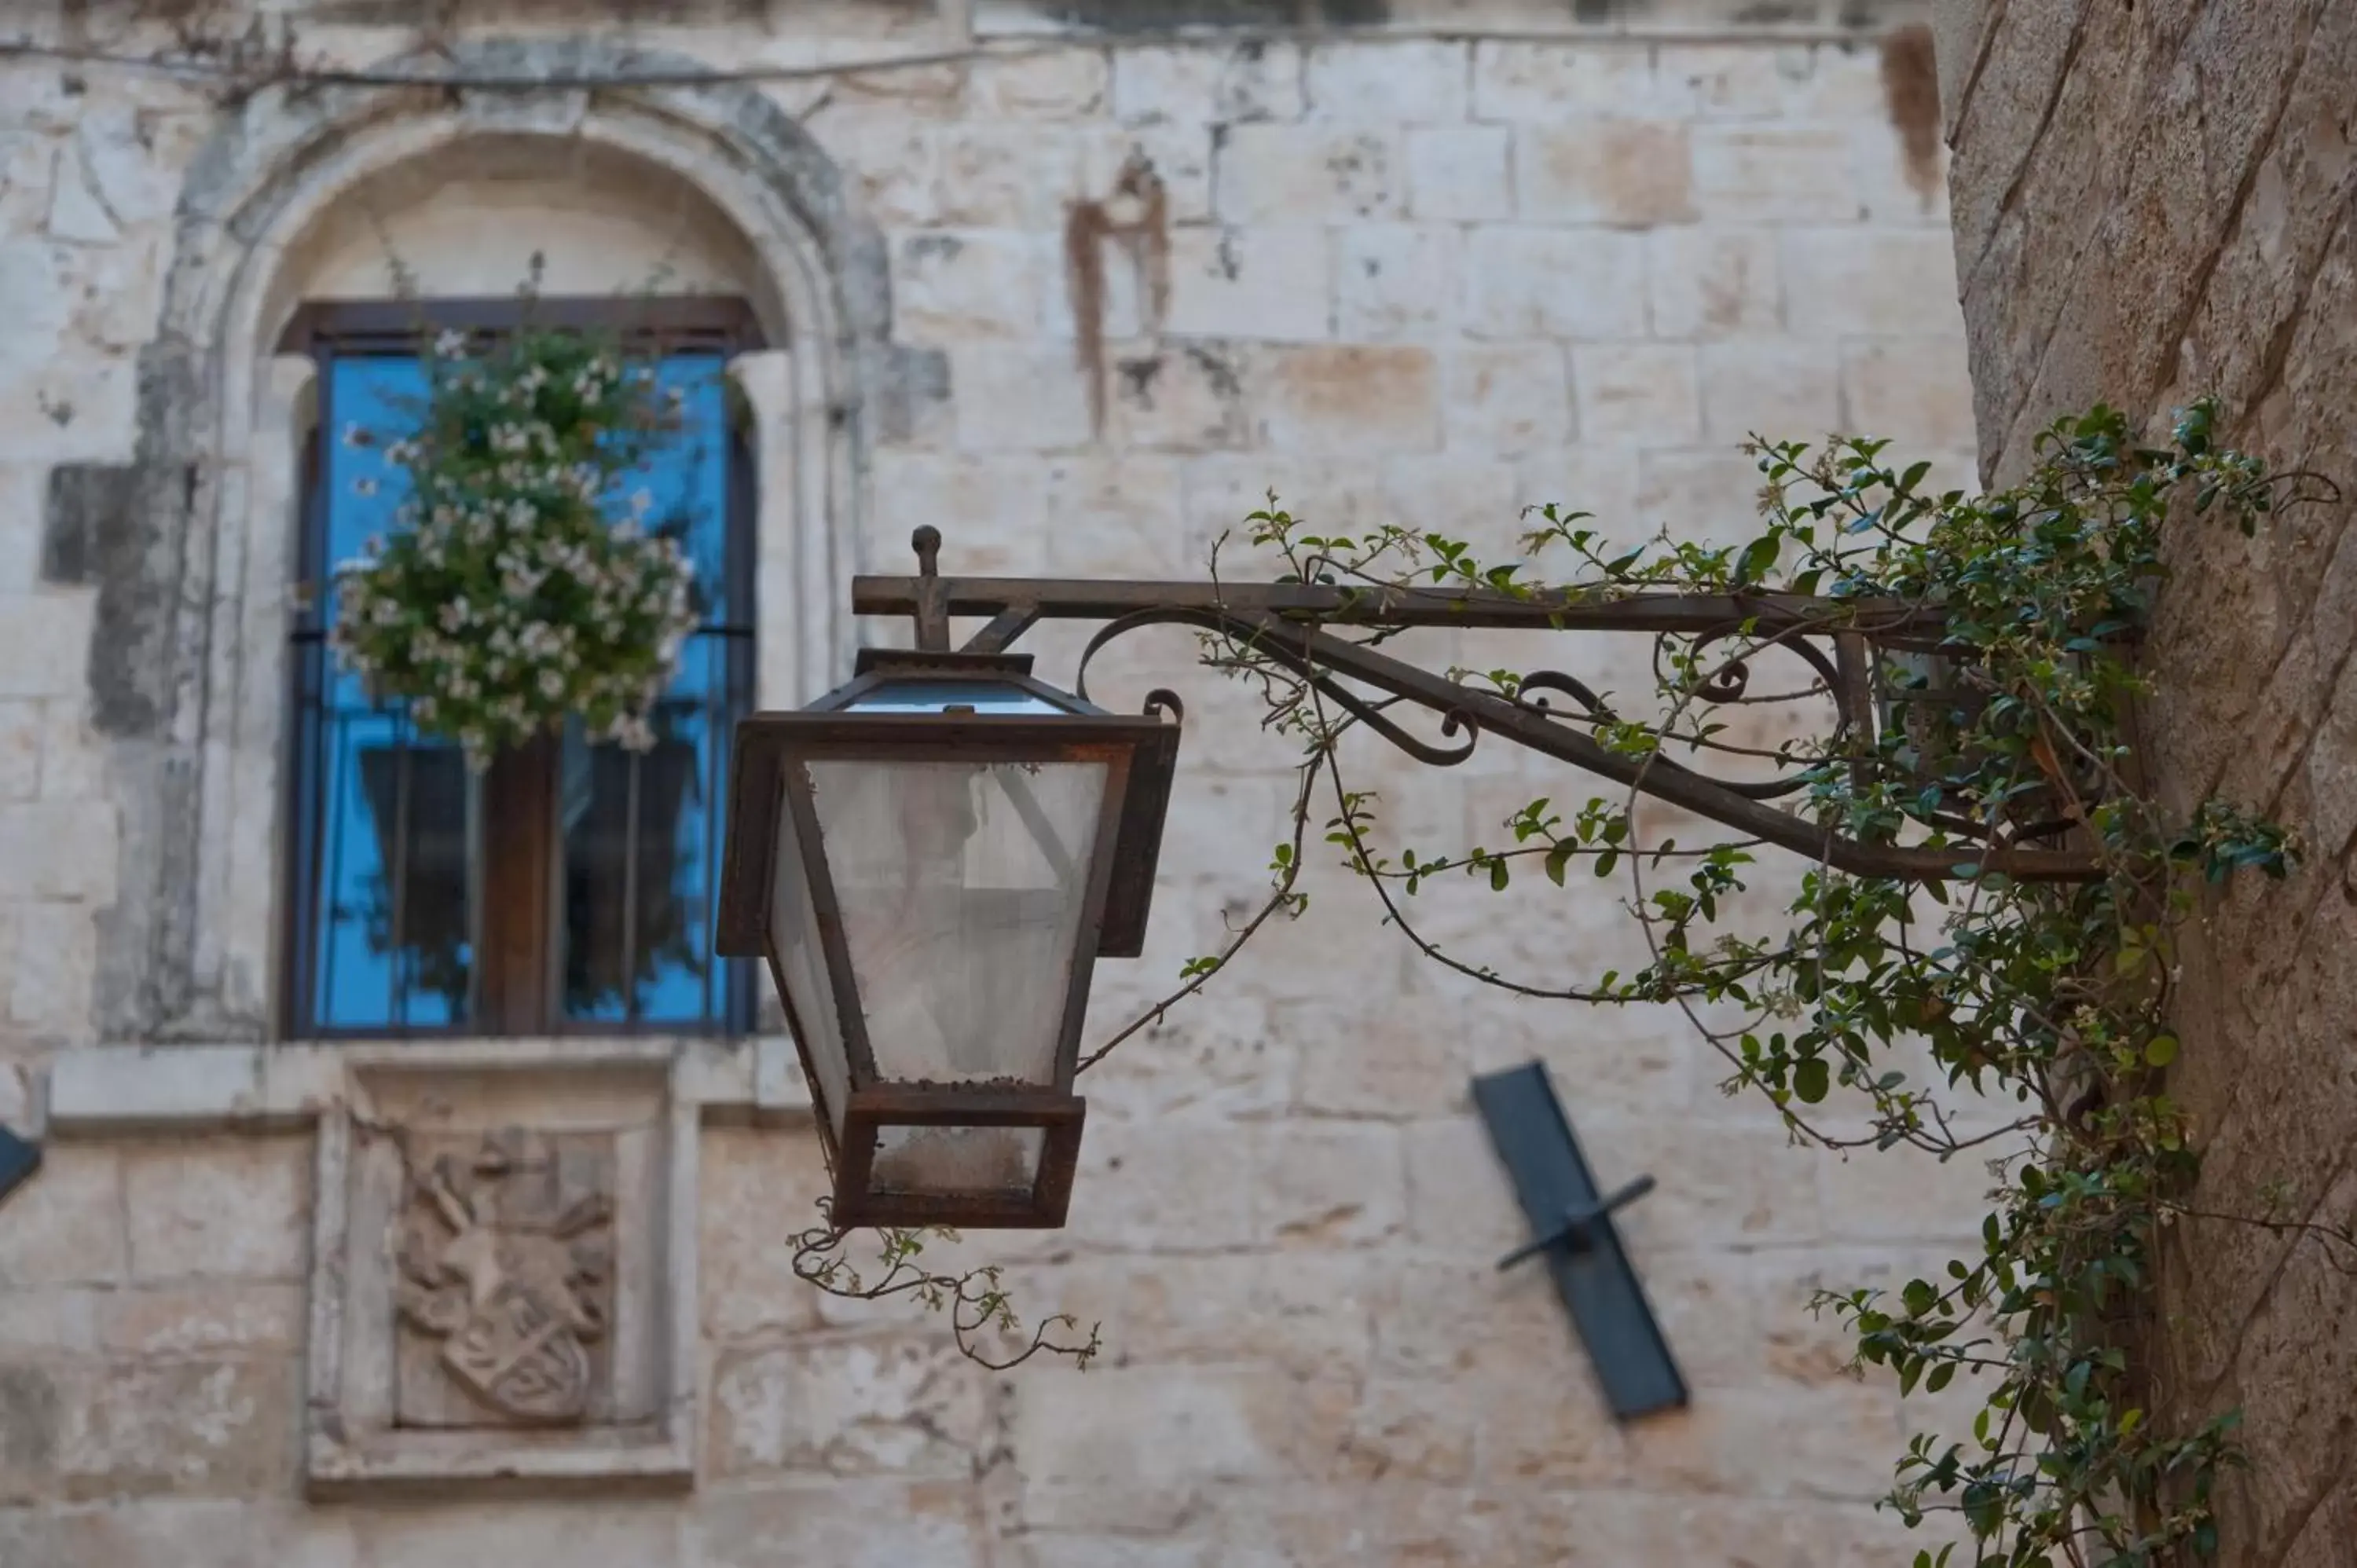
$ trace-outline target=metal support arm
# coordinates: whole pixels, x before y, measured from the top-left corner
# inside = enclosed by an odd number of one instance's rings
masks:
[[[1039,619],[1105,622],[1090,649],[1145,625],[1184,625],[1227,636],[1311,683],[1418,759],[1441,766],[1465,759],[1479,734],[1492,734],[1760,840],[1857,875],[1933,881],[1997,871],[2020,880],[2087,881],[2103,874],[2097,857],[2079,851],[1974,843],[1931,848],[1853,840],[1764,801],[1794,784],[1753,785],[1716,779],[1663,757],[1612,750],[1530,692],[1569,693],[1593,719],[1604,716],[1587,688],[1566,675],[1531,675],[1515,696],[1469,686],[1326,630],[1329,625],[1379,629],[1444,626],[1547,631],[1577,630],[1778,640],[1817,668],[1846,724],[1871,724],[1862,671],[1866,646],[1919,652],[1941,647],[1943,623],[1935,609],[1891,601],[1824,599],[1786,595],[1518,595],[1440,588],[1338,587],[1315,585],[939,577],[929,571],[920,577],[856,576],[852,592],[855,614],[917,617],[924,646],[946,646],[949,617],[989,618],[965,651],[997,652]],[[1415,741],[1343,680],[1441,714],[1444,736],[1467,736],[1454,749]],[[1703,693],[1716,701],[1740,694],[1744,673],[1738,664],[1727,690]],[[920,554],[929,567],[939,536],[921,530]]]

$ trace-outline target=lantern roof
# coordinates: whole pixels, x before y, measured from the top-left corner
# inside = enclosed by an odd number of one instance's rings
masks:
[[[756,714],[739,723],[729,811],[731,850],[725,866],[715,950],[723,956],[759,957],[769,888],[767,834],[772,832],[785,758],[848,746],[924,751],[961,757],[1047,754],[1072,745],[1110,745],[1130,751],[1126,789],[1096,953],[1102,957],[1133,958],[1141,954],[1181,728],[1175,700],[1157,693],[1144,714],[1118,714],[1032,677],[1030,655],[867,648],[859,650],[853,679],[797,712]]]

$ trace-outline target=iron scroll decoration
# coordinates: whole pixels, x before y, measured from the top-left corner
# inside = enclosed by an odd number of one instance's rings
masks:
[[[942,577],[936,568],[942,537],[930,526],[917,530],[918,577],[856,576],[852,607],[856,615],[913,617],[920,648],[949,650],[951,618],[987,618],[961,651],[999,654],[1039,620],[1101,621],[1082,656],[1077,690],[1085,697],[1087,663],[1111,640],[1149,626],[1183,626],[1229,638],[1308,684],[1391,745],[1429,767],[1462,764],[1485,736],[1495,736],[1846,874],[1940,882],[1999,872],[2020,881],[2090,881],[2103,875],[2095,854],[2056,844],[2075,822],[1982,823],[1936,814],[1930,820],[1960,843],[1941,848],[1856,839],[1769,803],[1807,788],[1807,779],[1721,779],[1656,752],[1641,757],[1612,749],[1589,732],[1618,718],[1595,690],[1564,671],[1524,674],[1512,694],[1475,687],[1337,633],[1440,627],[1641,634],[1695,649],[1740,637],[1749,645],[1696,682],[1695,696],[1712,704],[1750,701],[1750,657],[1770,648],[1792,652],[1813,676],[1810,693],[1834,702],[1835,735],[1889,733],[1914,703],[1943,693],[1892,688],[1891,672],[1955,656],[1937,606],[1766,593],[1535,593],[1282,583]],[[1411,735],[1393,714],[1403,704],[1438,715],[1441,745]]]

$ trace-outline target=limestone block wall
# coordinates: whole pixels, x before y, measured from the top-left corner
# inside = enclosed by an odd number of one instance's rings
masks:
[[[38,1123],[45,1072],[67,1054],[262,1040],[273,884],[267,862],[210,855],[274,799],[266,593],[242,582],[230,498],[263,492],[267,465],[210,436],[259,378],[189,331],[210,293],[298,274],[266,202],[216,226],[224,183],[353,102],[371,130],[454,121],[469,137],[588,141],[621,92],[401,93],[367,80],[387,59],[612,70],[629,49],[706,82],[662,100],[679,123],[799,126],[841,196],[813,220],[844,374],[800,415],[840,459],[781,443],[843,547],[813,578],[762,571],[764,641],[801,638],[855,569],[899,570],[913,525],[940,525],[950,571],[1192,576],[1265,492],[1329,527],[1421,522],[1506,547],[1525,503],[1585,507],[1619,532],[1724,536],[1749,514],[1743,435],[1869,430],[1967,473],[1972,422],[1939,174],[1894,116],[1877,36],[1904,13],[1737,20],[1728,6],[1388,8],[1353,35],[1222,10],[1226,34],[1178,38],[1193,9],[1001,5],[684,6],[662,25],[544,5],[474,5],[425,35],[404,9],[322,1],[266,8],[308,70],[358,73],[307,99],[89,59],[170,48],[190,22],[91,8],[43,54],[0,60],[0,1114]],[[1977,1174],[1796,1152],[1673,1018],[1518,1004],[1420,962],[1321,865],[1309,908],[1084,1080],[1092,1118],[1069,1230],[967,1248],[1006,1262],[1019,1307],[1103,1320],[1108,1356],[1095,1369],[983,1374],[919,1313],[826,1304],[791,1279],[788,1241],[823,1186],[814,1142],[788,1120],[701,1130],[701,1454],[689,1496],[301,1500],[313,1135],[270,1118],[205,1132],[83,1127],[0,1212],[0,1561],[11,1568],[281,1563],[360,1568],[468,1563],[1226,1565],[1385,1563],[1814,1565],[1900,1560],[1897,1525],[1870,1509],[1906,1430],[1891,1391],[1846,1375],[1833,1333],[1802,1308],[1813,1285],[1905,1278],[1975,1223]],[[1545,1059],[1600,1174],[1660,1179],[1625,1230],[1695,1397],[1690,1412],[1616,1429],[1546,1282],[1490,1267],[1523,1232],[1465,1095],[1469,1072]],[[1293,779],[1248,694],[1189,668],[1189,639],[1162,632],[1105,656],[1103,695],[1182,685],[1189,724],[1146,958],[1100,968],[1095,1035],[1146,1006],[1259,897]],[[525,224],[500,225],[497,159],[377,213],[405,260],[465,293],[541,242],[582,288],[635,285],[665,251],[533,165]],[[1466,959],[1566,983],[1637,951],[1609,887],[1441,890],[1424,898],[1426,929]],[[1584,798],[1585,786],[1493,748],[1444,775],[1364,755],[1389,829],[1423,850],[1482,839],[1534,795]],[[1075,297],[1066,232],[1136,153],[1167,188],[1168,301],[1111,245],[1099,297]],[[1415,650],[1435,661],[1555,663],[1631,690],[1643,650],[1433,638]],[[356,220],[301,250],[306,287],[366,293],[380,230]],[[285,177],[286,204],[336,194],[326,155]],[[783,666],[779,703],[824,684],[823,660]],[[1065,679],[1076,639],[1039,633],[1042,674]],[[819,639],[842,669],[850,627]]]
[[[2357,331],[2357,251],[2352,250],[2352,70],[2357,69],[2357,17],[2346,5],[1983,7],[1961,3],[1941,12],[1956,236],[1984,471],[2018,470],[2041,423],[2099,399],[2158,421],[2195,395],[2222,399],[2225,436],[2285,467],[2316,469],[2352,495]],[[2208,1151],[2201,1209],[2347,1227],[2357,1215],[2357,1065],[2348,1033],[2357,959],[2357,801],[2356,538],[2346,503],[2303,509],[2248,541],[2189,526],[2179,532],[2155,643],[2146,743],[2163,786],[2180,805],[2217,793],[2271,811],[2300,829],[2309,859],[2291,881],[2209,898],[2183,972],[2184,1046],[2175,1088],[2195,1111]],[[2223,1562],[2294,1568],[2345,1562],[2357,1531],[2356,1283],[2316,1235],[2197,1219],[2172,1231],[2157,1364],[2163,1396],[2188,1417],[2240,1406],[2253,1467],[2228,1484]]]

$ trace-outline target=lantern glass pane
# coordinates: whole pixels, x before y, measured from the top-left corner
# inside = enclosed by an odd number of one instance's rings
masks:
[[[918,1126],[887,1125],[877,1128],[869,1187],[877,1194],[910,1195],[1002,1194],[1027,1197],[1034,1188],[1045,1139],[1043,1130],[1035,1126]]]
[[[792,817],[781,797],[770,915],[770,939],[776,962],[817,1082],[813,1086],[839,1139],[842,1131],[849,1085],[848,1063],[835,997],[828,979],[808,869]]]
[[[953,707],[972,708],[977,714],[1064,714],[1076,710],[1052,703],[1026,687],[1000,681],[912,678],[883,683],[853,702],[844,711],[855,713],[941,713]]]
[[[814,760],[806,765],[878,1079],[900,1083],[1051,1085],[1107,782],[1107,765],[1097,761],[1004,762]]]

